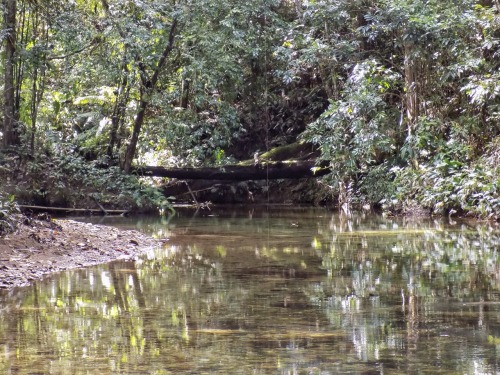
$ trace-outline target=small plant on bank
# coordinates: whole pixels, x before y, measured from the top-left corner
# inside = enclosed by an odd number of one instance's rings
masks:
[[[0,192],[0,236],[1,236],[14,231],[16,229],[18,222],[20,218],[20,212],[13,195],[5,194],[2,192]]]

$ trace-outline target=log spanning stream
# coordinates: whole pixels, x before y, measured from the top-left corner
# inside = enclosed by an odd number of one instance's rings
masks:
[[[230,165],[219,167],[189,168],[169,168],[150,166],[137,167],[133,169],[133,172],[143,176],[156,177],[164,177],[180,179],[197,180],[245,181],[250,180],[283,179],[295,179],[320,177],[332,172],[326,165],[316,165],[315,161],[270,161],[261,164],[253,165]]]
[[[499,373],[500,323],[500,233],[494,225],[434,220],[416,221],[375,216],[346,218],[325,210],[293,208],[268,209],[245,208],[240,210],[180,211],[172,217],[103,218],[105,224],[137,229],[168,240],[163,248],[155,250],[135,262],[116,262],[102,266],[63,273],[28,287],[0,294],[0,373],[15,374],[306,374]]]

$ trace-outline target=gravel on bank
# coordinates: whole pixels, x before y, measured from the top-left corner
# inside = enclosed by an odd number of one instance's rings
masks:
[[[19,225],[15,232],[0,238],[0,289],[5,289],[27,285],[50,274],[70,269],[85,267],[121,259],[134,259],[139,255],[153,248],[162,246],[162,242],[137,231],[129,230],[122,230],[112,227],[79,222],[71,220],[36,220],[26,218],[23,223]]]

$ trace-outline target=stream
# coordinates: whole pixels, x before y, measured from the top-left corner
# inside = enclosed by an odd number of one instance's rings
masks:
[[[500,228],[492,223],[478,223],[458,220],[388,218],[376,215],[357,215],[347,218],[329,210],[294,207],[243,207],[198,211],[180,210],[170,217],[127,217],[83,218],[79,220],[138,230],[166,240],[165,247],[152,250],[136,261],[120,261],[95,267],[64,272],[26,287],[0,293],[0,374],[7,374],[406,374],[410,373],[449,374],[494,374],[500,372]]]

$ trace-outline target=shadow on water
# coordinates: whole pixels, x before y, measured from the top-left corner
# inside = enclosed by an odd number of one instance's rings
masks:
[[[344,218],[325,210],[298,208],[250,209],[197,212],[179,211],[172,217],[106,218],[102,223],[140,230],[169,240],[164,248],[154,250],[136,262],[116,262],[103,266],[67,272],[29,287],[7,292],[0,296],[0,372],[8,374],[249,374],[296,374],[499,373],[500,343],[500,266],[499,262],[500,232],[494,225],[436,220],[404,220],[377,216]]]

